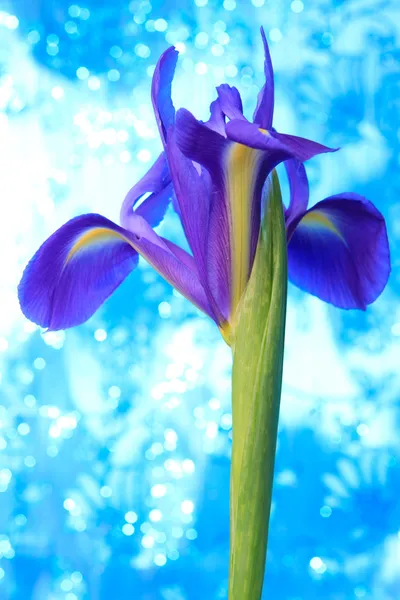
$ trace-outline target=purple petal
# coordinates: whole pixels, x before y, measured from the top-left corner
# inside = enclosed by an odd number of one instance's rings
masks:
[[[326,152],[331,152],[335,150],[318,143],[299,137],[261,129],[256,125],[243,120],[234,120],[226,123],[226,132],[229,139],[256,149],[274,152],[279,159],[277,164],[283,160],[294,158],[302,162],[309,159],[318,154]]]
[[[137,265],[138,255],[124,235],[124,230],[107,219],[97,214],[87,214],[73,219],[61,227],[42,245],[26,267],[18,289],[19,299],[22,311],[26,317],[41,326],[54,330],[64,329],[86,322]]]
[[[306,161],[319,154],[330,152],[336,152],[339,148],[331,148],[319,143],[300,137],[286,134],[282,134],[272,130],[270,133],[273,138],[282,144],[282,149],[284,149],[291,154],[291,156],[302,162]]]
[[[156,119],[162,140],[165,147],[167,139],[167,133],[170,127],[174,124],[175,116],[175,109],[171,97],[171,92],[172,82],[177,62],[178,54],[174,47],[170,47],[162,54],[157,64],[153,75],[152,84],[152,101]]]
[[[182,109],[177,112],[176,123],[177,143],[184,154],[189,158],[199,163],[210,172],[212,187],[208,234],[208,255],[207,270],[209,287],[223,315],[229,318],[235,309],[246,286],[254,257],[259,233],[261,206],[261,192],[267,176],[277,163],[287,158],[287,153],[260,151],[243,144],[237,144],[208,129],[194,118],[188,111]],[[252,126],[245,121],[234,120],[230,123],[239,123]]]
[[[227,84],[223,84],[217,87],[218,96],[220,103],[221,108],[223,113],[231,120],[236,119],[245,119],[243,115],[243,109],[241,97],[239,92],[236,87],[232,87]]]
[[[209,120],[204,123],[208,128],[216,132],[225,137],[226,137],[225,130],[225,116],[222,111],[220,101],[218,97],[216,100],[211,103],[210,108],[210,116]]]
[[[160,236],[160,238],[165,246],[176,256],[176,258],[195,274],[198,276],[198,266],[195,261],[192,255],[191,255],[186,251],[179,246],[164,237]]]
[[[218,314],[226,318],[230,315],[231,301],[230,287],[231,283],[230,209],[225,184],[224,166],[226,155],[232,145],[228,140],[195,119],[191,112],[181,108],[176,114],[176,139],[179,150],[188,158],[200,164],[209,171],[212,182],[212,188],[207,194],[202,190],[198,196],[198,202],[210,202],[208,210],[208,230],[204,228],[204,218],[199,229],[199,236],[204,235],[204,241],[207,245],[205,270],[206,268],[208,287],[218,309]]]
[[[141,256],[147,260],[164,279],[201,310],[207,314],[213,319],[217,320],[211,307],[203,287],[199,280],[197,265],[191,256],[182,249],[158,236],[144,219],[136,215],[132,221],[130,231],[134,234],[130,236],[131,243]]]
[[[253,121],[261,127],[267,130],[271,129],[273,120],[274,104],[274,76],[272,63],[267,41],[263,27],[260,29],[264,47],[265,59],[264,63],[265,83],[258,95],[257,105],[253,117]]]
[[[356,194],[347,193],[331,197],[318,203],[301,218],[289,242],[288,248],[289,268],[289,278],[296,285],[302,289],[337,307],[348,309],[356,308],[364,309],[380,295],[386,285],[390,271],[390,261],[389,248],[384,218],[371,202]]]
[[[130,231],[122,228],[100,215],[88,214],[73,219],[61,227],[43,244],[27,266],[19,286],[19,298],[22,310],[26,317],[44,327],[55,330],[68,328],[86,322],[137,265],[139,253],[174,287],[194,304],[213,318],[215,318],[199,280],[195,263],[192,257],[171,243],[165,243],[142,217],[133,214],[130,220]]]
[[[177,111],[176,118],[176,140],[179,148],[185,156],[205,167],[216,179],[223,177],[222,166],[223,156],[231,142],[218,133],[197,120],[188,110],[182,108]]]
[[[206,245],[210,203],[210,190],[207,186],[205,177],[199,174],[192,161],[183,154],[177,145],[175,132],[172,132],[170,137],[169,146],[169,158],[173,180],[174,187],[180,211],[181,220],[186,237],[197,263],[201,266],[204,262],[205,251]]]
[[[210,184],[205,172],[199,173],[191,160],[185,157],[177,145],[175,132],[171,132],[168,143],[169,159],[180,216],[185,235],[193,254],[203,286],[207,289],[207,271],[206,267],[207,241],[210,205]]]
[[[134,209],[136,213],[146,219],[152,227],[156,227],[163,219],[170,203],[173,194],[171,178],[165,154],[162,152],[148,172],[133,186],[126,196],[122,205],[120,215],[120,222],[123,227],[127,227],[129,219]],[[137,208],[134,208],[145,194],[149,194]]]
[[[284,163],[287,173],[290,191],[290,203],[285,215],[287,229],[289,229],[292,222],[297,219],[300,215],[304,214],[307,209],[309,197],[309,186],[306,172],[304,164],[294,159],[286,161]]]

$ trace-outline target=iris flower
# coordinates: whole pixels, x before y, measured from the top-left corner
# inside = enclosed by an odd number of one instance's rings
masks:
[[[232,456],[230,498],[231,514],[229,600],[260,600],[264,576],[282,378],[288,274],[294,285],[338,307],[364,309],[384,290],[390,271],[389,249],[384,218],[370,202],[357,194],[347,193],[329,197],[308,209],[309,191],[304,161],[333,149],[303,138],[278,132],[273,128],[274,94],[273,69],[263,29],[265,84],[259,94],[252,123],[245,118],[238,89],[225,84],[218,87],[216,100],[211,104],[209,121],[201,122],[184,108],[176,112],[171,99],[171,88],[178,52],[171,47],[160,57],[152,80],[152,102],[164,150],[145,176],[131,189],[122,205],[119,225],[98,214],[86,214],[70,220],[45,241],[25,269],[19,288],[20,306],[27,317],[43,327],[55,330],[75,326],[87,320],[137,265],[140,254],[167,281],[214,321],[233,351],[232,384]],[[190,253],[155,232],[171,202],[180,218]],[[291,192],[288,207],[283,210],[276,166],[285,163]]]
[[[136,267],[140,254],[171,285],[216,322],[225,340],[230,344],[237,321],[238,307],[250,275],[259,237],[267,178],[279,163],[286,163],[291,193],[290,204],[285,212],[290,280],[299,287],[338,307],[363,309],[377,298],[385,286],[390,269],[388,244],[384,220],[378,210],[366,199],[350,193],[329,197],[308,210],[308,185],[303,162],[318,154],[333,151],[318,143],[299,137],[278,132],[273,128],[274,90],[273,70],[264,31],[261,30],[265,54],[265,84],[259,93],[252,123],[244,117],[241,98],[237,89],[226,84],[219,85],[208,122],[201,122],[184,108],[176,112],[171,99],[171,89],[178,53],[172,46],[161,57],[155,69],[152,84],[152,102],[164,150],[149,171],[129,192],[122,206],[119,226],[100,214],[87,214],[71,219],[46,240],[26,267],[19,288],[20,305],[26,317],[43,327],[52,330],[64,329],[84,323]],[[180,218],[191,253],[153,231],[163,218],[171,201]]]

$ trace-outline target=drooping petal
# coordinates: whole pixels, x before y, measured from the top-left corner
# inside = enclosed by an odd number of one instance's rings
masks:
[[[128,227],[128,222],[133,210],[138,214],[147,220],[152,227],[156,227],[163,219],[170,203],[173,194],[171,178],[165,154],[163,151],[149,170],[130,190],[126,196],[122,205],[120,213],[120,222],[123,227]],[[139,206],[135,207],[146,193],[148,195]]]
[[[220,103],[221,108],[224,114],[231,120],[236,119],[246,119],[243,115],[243,109],[241,97],[239,92],[236,87],[231,86],[227,84],[222,84],[217,87],[218,96]]]
[[[26,267],[18,289],[19,299],[22,310],[26,317],[41,326],[54,330],[64,329],[86,322],[137,265],[138,261],[138,254],[125,237],[123,229],[98,214],[87,214],[70,220],[45,241]]]
[[[336,150],[310,140],[296,136],[286,134],[282,134],[272,130],[268,131],[260,128],[256,125],[243,120],[232,120],[226,124],[226,132],[229,139],[256,149],[274,152],[281,157],[278,162],[291,158],[295,158],[302,162],[308,160],[317,154],[336,151]]]
[[[139,253],[174,287],[202,310],[214,318],[203,289],[199,282],[194,261],[182,261],[182,255],[178,256],[151,228],[141,216],[133,215],[130,222],[133,227],[131,231],[122,228],[100,215],[90,214],[72,219],[55,232],[41,247],[26,267],[18,289],[21,308],[26,317],[43,327],[55,330],[68,328],[86,322],[137,265]]]
[[[267,41],[263,27],[260,29],[264,47],[265,59],[264,63],[265,83],[258,95],[257,105],[253,117],[253,121],[260,127],[267,130],[271,129],[273,120],[274,104],[274,76],[272,63]]]
[[[285,215],[286,225],[289,230],[291,223],[301,215],[304,214],[307,209],[309,197],[309,187],[308,180],[304,164],[294,159],[292,159],[284,162],[287,173],[290,191],[290,202]]]
[[[380,295],[386,285],[390,271],[390,261],[389,248],[384,218],[372,203],[357,194],[346,193],[327,198],[314,206],[301,218],[289,241],[288,250],[290,280],[300,288],[338,307],[348,309],[356,308],[364,309]]]
[[[167,140],[167,133],[169,128],[174,125],[175,115],[175,109],[171,97],[171,90],[172,82],[176,66],[178,56],[178,52],[174,47],[170,47],[162,54],[157,64],[153,75],[152,84],[152,101],[156,119],[162,140],[165,148]]]

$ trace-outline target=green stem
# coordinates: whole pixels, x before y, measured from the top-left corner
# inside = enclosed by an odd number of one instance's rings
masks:
[[[233,430],[231,479],[231,532],[230,555],[229,600],[260,600],[262,592],[266,555],[281,389],[287,291],[287,247],[281,196],[278,177],[274,171],[251,277],[241,305],[233,350],[232,396]]]

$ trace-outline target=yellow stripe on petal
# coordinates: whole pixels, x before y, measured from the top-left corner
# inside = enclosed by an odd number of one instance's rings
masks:
[[[219,324],[219,329],[222,336],[225,342],[230,346],[232,345],[232,327],[230,323],[226,321],[225,322],[220,325]]]
[[[90,229],[84,233],[77,239],[67,255],[66,264],[80,251],[86,249],[90,249],[93,245],[116,241],[125,242],[129,244],[133,247],[132,243],[120,233],[104,227],[99,227]]]
[[[262,159],[262,152],[236,142],[229,152],[227,159],[227,178],[228,190],[231,213],[231,237],[232,259],[232,301],[231,308],[233,314],[239,302],[249,278],[250,264],[251,215],[253,196],[260,163]]]
[[[306,213],[304,217],[300,220],[300,225],[304,225],[310,227],[321,228],[329,230],[332,233],[338,236],[344,242],[345,242],[344,238],[339,230],[331,220],[323,213],[319,211],[312,211]]]
[[[203,305],[197,302],[195,298],[185,292],[188,291],[182,286],[180,281],[172,276],[168,269],[163,270],[155,258],[155,248],[164,253],[168,264],[168,257],[175,263],[179,263],[179,259],[159,239],[157,245],[156,241],[146,240],[148,243],[148,248],[140,243],[135,243],[130,239],[117,231],[104,227],[93,227],[82,234],[78,237],[69,252],[65,261],[65,267],[73,258],[78,256],[80,252],[93,249],[99,246],[107,246],[107,244],[124,243],[128,244],[151,265],[158,274],[185,297],[202,311],[207,313]],[[150,226],[146,226],[155,238],[159,237],[151,230]],[[149,248],[154,250],[149,252]],[[141,217],[136,218],[141,220]]]

